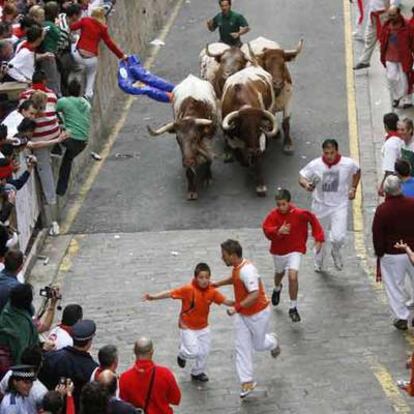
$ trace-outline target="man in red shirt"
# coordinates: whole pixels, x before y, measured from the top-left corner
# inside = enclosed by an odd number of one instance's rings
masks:
[[[270,212],[265,219],[262,226],[265,236],[271,241],[270,252],[273,257],[275,270],[274,281],[275,285],[272,296],[272,304],[276,307],[279,303],[282,286],[281,282],[287,270],[288,274],[289,286],[289,294],[291,302],[289,314],[293,322],[299,322],[301,319],[297,309],[298,281],[298,273],[302,254],[306,253],[306,245],[308,234],[308,224],[312,229],[312,234],[315,240],[315,249],[317,254],[320,251],[324,238],[323,228],[314,214],[307,210],[297,208],[291,201],[291,193],[286,189],[278,189],[275,197],[277,207]]]
[[[146,337],[140,337],[136,342],[134,346],[134,352],[136,356],[136,361],[133,367],[121,374],[119,383],[120,389],[120,398],[138,408],[144,408],[145,414],[169,414],[174,412],[170,405],[179,405],[181,397],[181,392],[172,371],[166,367],[155,364],[152,359],[154,351],[152,340]]]
[[[381,49],[381,62],[386,69],[386,74],[393,101],[393,107],[398,107],[400,103],[404,109],[412,106],[411,98],[412,80],[413,53],[414,49],[414,35],[412,29],[405,20],[397,6],[391,6],[388,10],[388,19],[385,23],[381,31],[380,39]]]

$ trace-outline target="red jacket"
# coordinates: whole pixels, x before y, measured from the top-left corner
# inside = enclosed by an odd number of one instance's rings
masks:
[[[372,225],[373,243],[376,256],[381,257],[385,254],[406,254],[402,250],[394,248],[395,243],[402,240],[406,243],[414,250],[414,222],[413,218],[414,212],[414,198],[401,196],[387,197],[385,201],[377,207]]]
[[[312,235],[316,242],[324,242],[324,233],[323,228],[314,214],[307,210],[301,209],[290,203],[289,211],[284,215],[277,209],[273,209],[264,220],[262,226],[265,236],[271,241],[270,254],[283,255],[294,252],[306,253],[306,245],[308,234],[308,223],[312,228]],[[285,223],[290,224],[290,234],[286,235],[278,235],[279,228]]]
[[[93,53],[96,57],[98,54],[98,47],[101,40],[103,40],[110,50],[120,59],[125,55],[112,40],[108,32],[108,27],[92,17],[85,17],[70,25],[71,31],[81,29],[80,38],[77,44],[77,48]]]
[[[397,36],[398,36],[398,47],[400,62],[405,73],[411,73],[413,62],[414,40],[413,28],[409,25],[405,19],[402,19],[403,26],[399,29]],[[380,36],[381,52],[381,62],[385,67],[386,57],[386,53],[388,45],[389,38],[391,34],[391,25],[389,21],[387,21],[382,28]]]
[[[150,383],[152,368],[156,368],[154,381],[149,403],[146,414],[169,414],[174,412],[170,405],[179,405],[181,397],[181,393],[173,373],[167,368],[162,366],[156,365],[150,360],[137,360],[135,365],[121,375],[119,383],[120,391],[120,398],[125,401],[130,403],[136,407],[144,408],[144,406],[148,388]]]

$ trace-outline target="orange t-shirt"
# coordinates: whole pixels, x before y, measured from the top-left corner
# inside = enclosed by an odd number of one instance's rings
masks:
[[[210,285],[205,289],[201,289],[194,280],[192,283],[183,286],[172,290],[170,293],[171,299],[180,299],[182,303],[179,321],[179,328],[186,329],[200,330],[208,326],[208,317],[211,303],[215,303],[219,305],[224,302],[225,298],[216,288]]]

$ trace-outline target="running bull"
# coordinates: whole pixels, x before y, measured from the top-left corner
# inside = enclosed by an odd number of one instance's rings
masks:
[[[167,132],[176,134],[176,138],[181,150],[183,166],[186,170],[188,189],[187,200],[196,200],[198,196],[196,185],[197,172],[204,172],[203,177],[206,184],[210,183],[212,179],[211,169],[211,165],[213,157],[212,148],[212,139],[215,134],[217,123],[217,99],[213,88],[210,83],[192,75],[190,75],[174,88],[173,93],[173,108],[174,120],[154,131],[150,126],[146,126],[151,136],[156,136]]]
[[[274,113],[283,111],[283,120],[282,127],[284,135],[283,148],[284,153],[290,155],[294,152],[293,140],[290,134],[290,124],[292,93],[293,89],[291,76],[286,63],[291,61],[296,58],[303,48],[303,40],[300,40],[296,48],[292,50],[283,50],[278,43],[263,37],[258,37],[247,45],[242,45],[242,50],[249,59],[256,61],[266,71],[271,74],[273,82],[272,82],[275,95],[275,105],[272,111]]]
[[[224,86],[221,102],[222,114],[222,126],[227,144],[232,148],[235,156],[242,165],[255,168],[256,192],[258,196],[265,196],[267,191],[262,170],[262,160],[266,147],[267,137],[276,135],[278,127],[275,117],[270,111],[274,104],[275,99],[272,84],[272,76],[260,67],[251,66],[240,71],[229,77]]]

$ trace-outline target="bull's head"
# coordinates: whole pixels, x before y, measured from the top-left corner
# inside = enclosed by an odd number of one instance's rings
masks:
[[[270,49],[264,48],[260,56],[256,56],[264,69],[272,75],[274,92],[277,97],[280,94],[284,86],[286,81],[291,83],[290,74],[285,63],[294,60],[303,48],[303,39],[301,39],[296,48],[292,50],[274,49]]]
[[[158,136],[166,132],[175,133],[182,155],[183,166],[187,168],[194,168],[200,163],[200,156],[205,161],[212,161],[212,155],[203,143],[203,139],[214,135],[215,131],[215,126],[213,120],[209,119],[189,117],[186,117],[169,123],[154,131],[150,126],[146,126],[151,136]]]
[[[245,147],[245,156],[248,164],[252,164],[256,158],[262,154],[265,149],[266,137],[275,136],[278,130],[278,124],[273,114],[263,109],[249,107],[234,111],[226,115],[222,122],[222,128],[230,136],[236,137],[244,143]]]
[[[233,74],[243,69],[249,61],[253,62],[253,60],[245,55],[240,48],[236,47],[231,47],[221,52],[216,53],[212,53],[209,49],[209,43],[206,46],[206,55],[216,60],[220,64],[221,76],[225,80]]]

